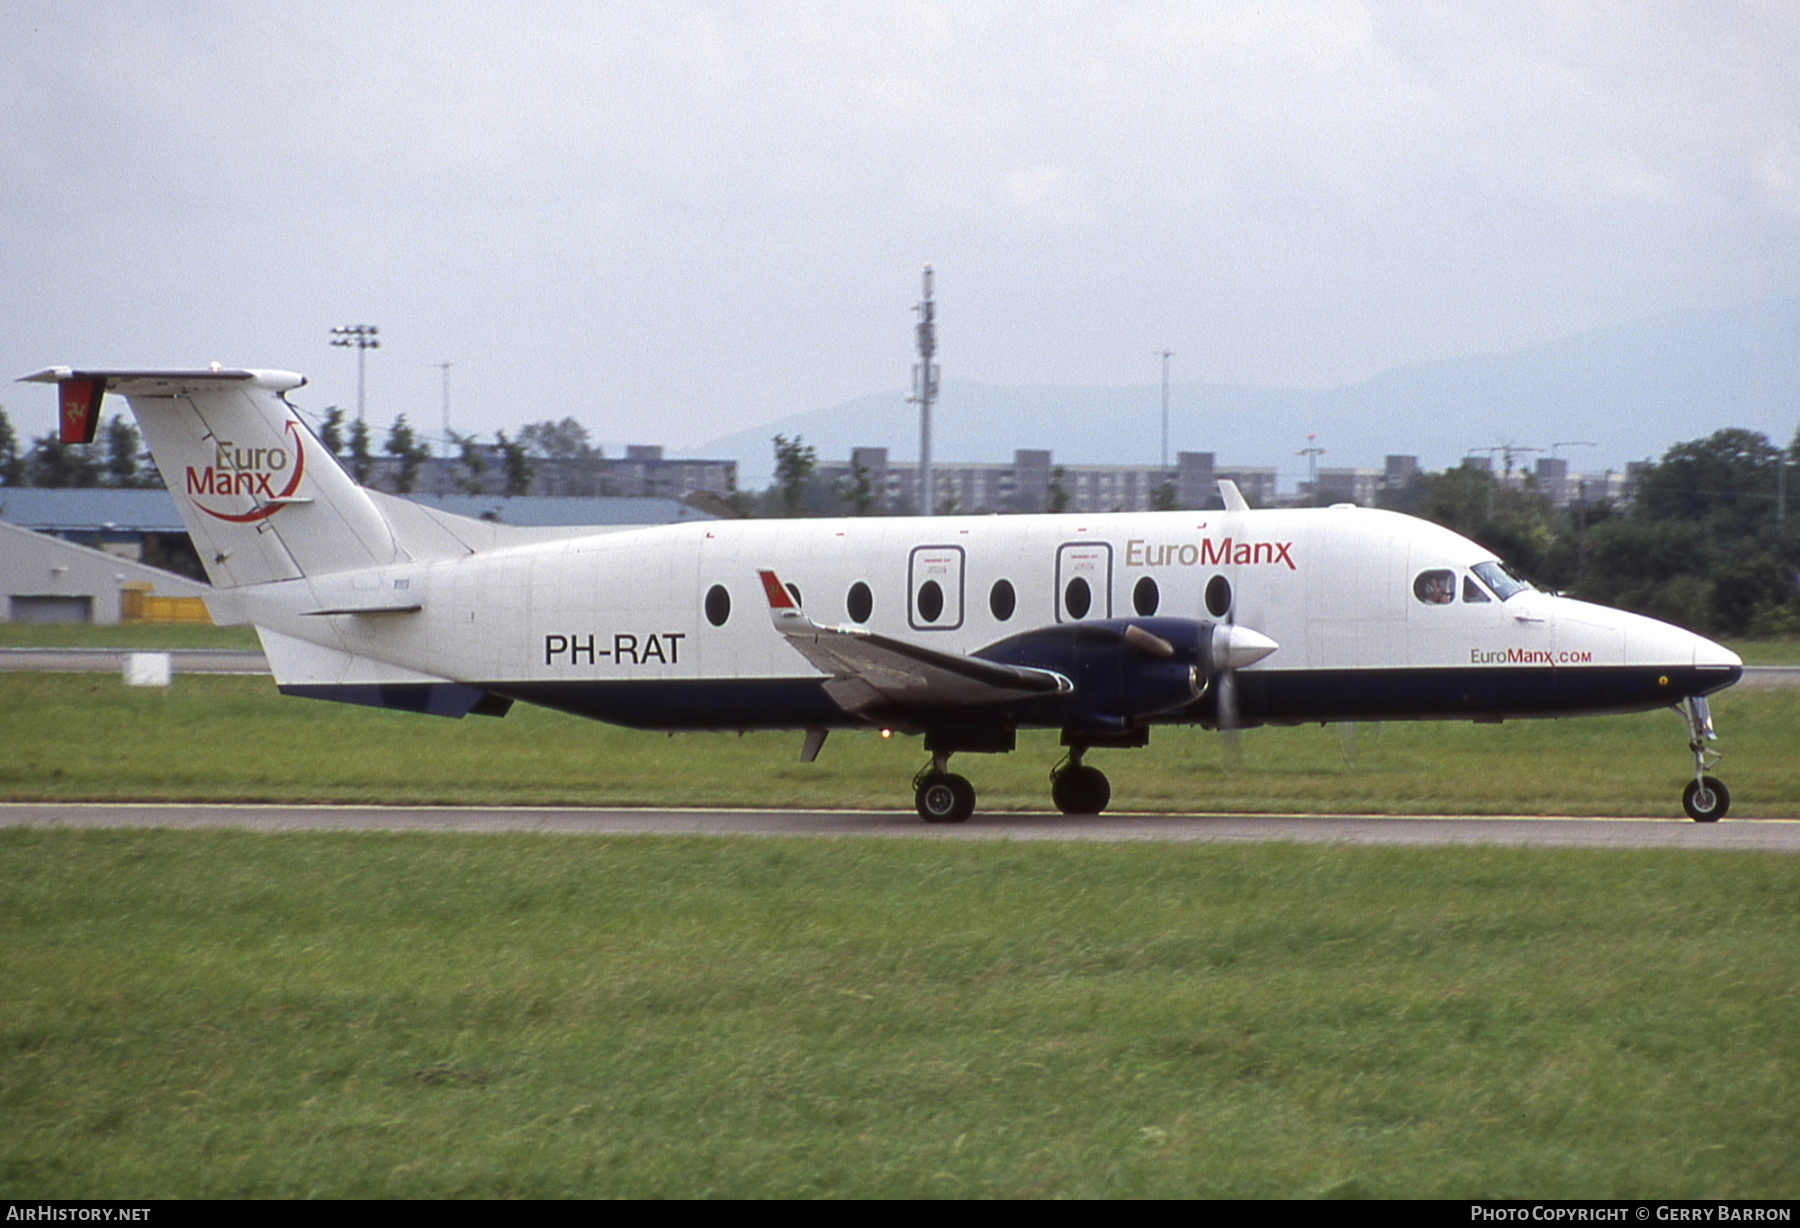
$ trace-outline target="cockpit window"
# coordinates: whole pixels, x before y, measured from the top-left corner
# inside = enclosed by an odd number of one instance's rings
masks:
[[[1447,569],[1434,569],[1420,573],[1415,579],[1413,587],[1415,595],[1420,602],[1430,605],[1443,605],[1452,603],[1455,599],[1456,589],[1456,579],[1454,573]]]
[[[1476,564],[1471,569],[1495,594],[1503,602],[1520,592],[1531,591],[1535,587],[1525,580],[1507,564],[1495,561]]]
[[[1489,603],[1491,599],[1483,588],[1471,577],[1465,576],[1463,580],[1463,592],[1462,599],[1464,603]]]

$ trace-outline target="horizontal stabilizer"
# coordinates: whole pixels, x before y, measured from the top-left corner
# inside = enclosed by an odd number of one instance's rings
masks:
[[[303,611],[302,616],[363,615],[384,615],[417,613],[423,608],[421,603],[414,601],[406,603],[373,603],[365,605],[355,605]]]
[[[120,369],[112,370],[79,370],[61,366],[46,368],[20,378],[19,382],[62,383],[77,381],[100,383],[105,390],[118,391],[125,395],[147,392],[158,395],[172,395],[200,384],[230,384],[250,381],[287,391],[304,385],[306,379],[294,373],[213,367],[203,369],[171,370]]]

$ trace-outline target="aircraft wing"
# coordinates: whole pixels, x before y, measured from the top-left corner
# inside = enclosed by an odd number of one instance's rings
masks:
[[[840,707],[853,715],[880,706],[900,707],[984,705],[1073,690],[1071,680],[1054,671],[1000,664],[967,656],[937,651],[883,636],[858,627],[824,627],[807,618],[773,571],[760,571],[774,626],[805,659],[830,677],[823,688]]]

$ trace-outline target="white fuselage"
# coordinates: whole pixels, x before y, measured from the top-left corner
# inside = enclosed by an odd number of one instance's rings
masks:
[[[820,624],[850,624],[949,653],[970,654],[1005,637],[1057,623],[1155,615],[1193,619],[1226,618],[1274,639],[1280,649],[1244,672],[1286,682],[1353,671],[1367,681],[1388,672],[1552,671],[1716,669],[1721,686],[1738,659],[1716,644],[1666,623],[1529,590],[1501,601],[1469,569],[1494,557],[1479,545],[1427,522],[1389,512],[1341,507],[1317,510],[714,522],[629,530],[483,552],[452,560],[319,576],[244,590],[245,621],[364,660],[495,690],[692,681],[804,679],[817,674],[770,626],[756,572],[770,567],[798,591],[806,615]],[[303,612],[400,595],[419,605],[415,613],[316,615]],[[1414,593],[1422,572],[1451,572],[1454,599],[1430,604]],[[1230,608],[1208,610],[1205,593],[1217,576],[1230,584]],[[1618,703],[1546,704],[1542,710],[1648,706],[1637,694]],[[1536,715],[1532,703],[1503,704],[1501,714]],[[1452,715],[1429,705],[1418,712],[1388,711],[1394,717]],[[857,585],[866,586],[866,610],[851,598]],[[793,724],[791,713],[774,712],[770,723]],[[1084,609],[1070,587],[1087,589]],[[735,709],[726,725],[747,723]]]

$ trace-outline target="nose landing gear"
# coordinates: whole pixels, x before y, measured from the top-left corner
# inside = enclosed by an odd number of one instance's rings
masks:
[[[1683,792],[1683,807],[1688,816],[1696,822],[1716,822],[1728,813],[1730,805],[1730,792],[1718,778],[1705,774],[1720,761],[1721,754],[1707,744],[1717,739],[1706,697],[1694,696],[1684,700],[1680,709],[1689,726],[1690,738],[1689,746],[1694,756],[1695,775]]]

